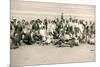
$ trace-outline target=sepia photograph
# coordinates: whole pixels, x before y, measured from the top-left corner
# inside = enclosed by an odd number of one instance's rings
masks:
[[[18,66],[29,65],[33,65],[52,64],[59,64],[76,63],[91,62],[95,62],[95,54],[96,50],[95,45],[96,47],[95,38],[95,30],[96,25],[95,16],[95,9],[96,9],[95,5],[76,4],[62,3],[45,2],[41,2],[24,0],[11,0],[10,20],[10,65],[13,66],[20,65]]]

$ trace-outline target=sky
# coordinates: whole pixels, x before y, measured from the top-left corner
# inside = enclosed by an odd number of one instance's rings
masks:
[[[51,19],[55,17],[60,17],[61,13],[63,12],[64,13],[64,17],[66,17],[70,15],[73,16],[81,17],[85,18],[89,18],[93,20],[95,20],[94,16],[95,18],[95,6],[93,5],[83,5],[75,4],[77,5],[73,4],[70,4],[56,3],[40,2],[32,1],[16,0],[11,0],[11,18],[12,16],[21,19],[19,18],[23,19],[22,18],[30,20],[30,19],[35,18],[42,18],[40,19],[47,17],[47,18],[51,18]]]

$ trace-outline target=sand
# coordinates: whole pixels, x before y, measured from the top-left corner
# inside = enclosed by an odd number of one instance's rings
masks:
[[[52,64],[65,63],[69,63],[76,62],[74,63],[79,62],[91,62],[95,61],[95,47],[94,45],[82,44],[80,46],[76,46],[72,48],[68,47],[64,47],[60,48],[62,47],[59,48],[51,45],[47,46],[41,46],[34,44],[36,45],[32,44],[34,45],[23,45],[16,49],[11,49],[11,65],[30,65],[45,64]]]

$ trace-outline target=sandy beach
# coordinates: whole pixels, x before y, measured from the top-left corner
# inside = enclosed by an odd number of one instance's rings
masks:
[[[81,44],[80,46],[76,46],[72,48],[68,47],[64,47],[60,48],[50,45],[51,46],[41,46],[34,44],[36,45],[32,44],[34,45],[24,45],[17,49],[11,49],[11,65],[30,65],[45,64],[51,64],[64,63],[68,63],[72,62],[70,63],[75,62],[75,63],[78,62],[91,62],[95,61],[95,46],[93,45],[87,45]]]

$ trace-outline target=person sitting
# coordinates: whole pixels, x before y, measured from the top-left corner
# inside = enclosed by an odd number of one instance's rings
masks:
[[[52,33],[49,33],[49,35],[47,37],[46,43],[47,45],[51,43],[53,38],[53,37]]]

